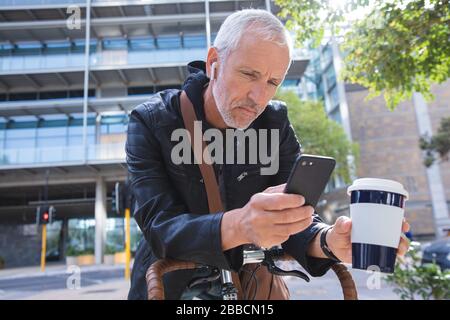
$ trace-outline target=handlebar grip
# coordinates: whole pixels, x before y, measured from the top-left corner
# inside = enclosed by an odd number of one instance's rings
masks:
[[[337,263],[332,266],[332,268],[339,280],[342,288],[344,299],[345,300],[358,300],[358,296],[356,286],[351,274],[345,265],[341,263]]]
[[[146,273],[147,292],[148,296],[148,300],[164,300],[165,298],[163,282],[163,277],[166,273],[178,270],[195,269],[200,267],[203,265],[193,262],[183,261],[171,259],[160,259],[153,263],[148,269]]]
[[[342,289],[344,300],[358,300],[358,295],[355,283],[351,274],[343,263],[337,263],[332,266],[332,269],[340,282]],[[283,253],[282,255],[275,258],[278,261],[296,261],[294,258],[286,253]]]

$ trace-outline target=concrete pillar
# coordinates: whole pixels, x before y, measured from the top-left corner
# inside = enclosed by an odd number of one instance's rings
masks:
[[[95,208],[95,260],[96,264],[101,264],[103,260],[103,256],[106,239],[107,208],[106,187],[105,182],[102,177],[98,177],[96,183]]]
[[[90,45],[90,20],[91,0],[86,0],[86,5],[85,34],[85,46],[84,67],[84,71],[83,104],[83,138],[84,156],[84,160],[87,164],[88,156],[88,148],[87,127],[88,99],[89,81],[89,77]]]
[[[446,200],[444,187],[442,181],[439,164],[435,162],[431,167],[427,168],[426,171],[430,195],[432,204],[435,228],[437,237],[440,238],[444,236],[443,227],[449,227],[450,221],[448,207]],[[418,125],[420,135],[428,134],[430,137],[432,134],[432,127],[427,104],[423,96],[418,93],[413,93],[413,100],[416,116],[416,120]]]
[[[205,28],[207,44],[207,48],[208,50],[211,46],[211,35],[210,16],[210,11],[209,0],[206,0],[205,3]]]

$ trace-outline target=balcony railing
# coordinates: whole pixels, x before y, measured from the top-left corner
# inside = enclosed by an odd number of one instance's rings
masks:
[[[32,6],[45,5],[63,5],[76,4],[85,5],[86,0],[3,0],[0,4],[0,6],[27,6],[34,5]],[[91,0],[91,4],[100,4],[104,5],[110,3],[113,5],[117,5],[117,3],[132,4],[140,4],[163,3],[172,3],[181,2],[184,0]],[[210,0],[212,2],[219,0]],[[199,0],[197,1],[203,1]],[[221,0],[219,1],[225,1]]]
[[[206,48],[197,48],[193,49],[176,49],[148,51],[137,51],[117,50],[103,51],[91,54],[90,61],[90,66],[93,70],[97,67],[108,67],[151,64],[152,65],[178,63],[186,63],[193,60],[204,59],[206,55]],[[82,70],[84,65],[84,53],[69,53],[67,54],[37,55],[30,55],[18,56],[14,55],[1,57],[0,62],[0,73],[17,72],[26,72],[36,70],[46,70],[65,69],[65,68]]]
[[[3,0],[0,4],[2,6],[19,6],[40,5],[57,5],[62,4],[66,5],[71,4],[79,4],[87,2],[84,0]],[[93,2],[101,2],[105,0],[103,0],[93,0]]]
[[[18,166],[48,164],[59,164],[84,162],[85,150],[81,144],[76,146],[47,147],[37,148],[9,149],[0,150],[0,167],[6,168],[9,166]],[[89,162],[114,161],[123,162],[125,158],[125,143],[103,144],[88,145],[87,150],[87,161]]]

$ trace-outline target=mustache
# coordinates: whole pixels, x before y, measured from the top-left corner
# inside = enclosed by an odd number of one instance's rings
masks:
[[[254,101],[250,99],[247,99],[243,101],[239,101],[234,104],[234,107],[244,107],[252,109],[256,113],[258,113],[259,109],[259,108],[258,104],[254,102]]]

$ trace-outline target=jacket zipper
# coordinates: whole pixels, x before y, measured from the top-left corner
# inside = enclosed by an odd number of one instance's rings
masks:
[[[237,181],[240,181],[245,178],[248,174],[248,173],[249,172],[245,171],[243,172],[237,177]]]

